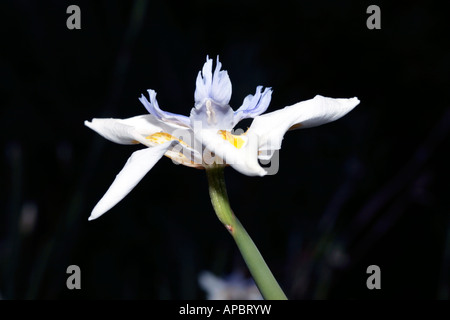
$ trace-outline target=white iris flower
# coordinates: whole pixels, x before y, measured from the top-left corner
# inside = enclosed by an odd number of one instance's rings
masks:
[[[229,106],[232,90],[231,82],[226,71],[221,70],[221,64],[218,59],[213,73],[213,60],[207,57],[206,62],[196,78],[195,105],[191,110],[189,117],[161,110],[156,99],[156,92],[148,89],[149,101],[143,94],[139,99],[150,114],[141,115],[126,119],[94,119],[90,122],[85,120],[85,125],[112,142],[123,144],[142,144],[147,147],[134,152],[130,157],[105,194],[92,211],[89,220],[96,219],[114,206],[127,195],[164,154],[175,162],[191,167],[204,169],[214,165],[229,165],[238,171],[249,176],[263,176],[268,173],[258,162],[270,160],[276,151],[280,149],[284,134],[290,130],[317,126],[339,119],[360,103],[356,97],[349,99],[334,99],[317,95],[312,99],[300,102],[276,111],[262,115],[268,108],[271,99],[272,89],[258,86],[254,95],[248,95],[244,100],[242,106],[235,111]],[[238,134],[232,130],[240,121],[247,118],[254,119],[247,131]]]

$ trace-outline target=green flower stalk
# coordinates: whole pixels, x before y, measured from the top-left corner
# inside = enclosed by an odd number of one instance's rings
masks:
[[[225,183],[223,166],[213,166],[210,168],[206,169],[208,180],[211,201],[217,216],[229,232],[235,241],[249,269],[251,274],[263,297],[270,300],[287,300],[286,296],[273,275],[256,246],[242,225],[234,214],[230,206]]]

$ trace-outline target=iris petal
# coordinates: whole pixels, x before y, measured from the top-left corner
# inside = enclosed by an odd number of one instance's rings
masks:
[[[220,164],[226,164],[231,166],[240,173],[250,176],[264,176],[267,172],[258,164],[258,138],[256,135],[248,134],[239,136],[244,142],[237,147],[227,139],[224,139],[222,131],[217,131],[213,129],[209,129],[196,132],[196,138],[202,143],[205,148],[205,151],[203,156],[205,161],[208,161],[209,157],[205,152],[210,152],[216,159],[216,161],[224,161]],[[205,163],[208,164],[212,164],[212,160],[211,163]]]
[[[213,60],[208,57],[201,71],[198,75],[196,81],[196,89],[194,95],[196,105],[203,103],[206,99],[210,99],[221,105],[228,105],[231,98],[232,90],[231,82],[229,77],[227,71],[221,70],[222,63],[221,65],[218,56],[214,75],[212,71]]]
[[[233,127],[234,111],[228,104],[231,97],[231,84],[227,71],[221,71],[221,64],[218,57],[214,74],[212,72],[212,65],[213,61],[207,57],[207,60],[203,67],[202,71],[198,75],[196,82],[195,99],[195,107],[191,109],[190,118],[190,125],[195,131],[205,129],[223,129],[228,130]]]
[[[259,136],[259,143],[260,159],[266,160],[270,158],[275,150],[279,150],[285,133],[289,130],[300,128],[305,128],[317,126],[337,120],[349,112],[360,103],[356,97],[349,99],[339,99],[329,98],[318,95],[312,99],[295,104],[276,111],[259,116],[254,119],[248,131]]]
[[[163,130],[163,128],[157,119],[151,115],[142,115],[126,119],[104,118],[94,118],[91,122],[87,121],[84,122],[85,125],[110,141],[121,144],[134,144],[136,141],[140,142],[145,141],[144,137]]]
[[[266,88],[262,93],[261,91],[263,87],[262,86],[258,86],[254,95],[248,95],[244,100],[242,105],[239,109],[235,111],[234,115],[233,124],[233,128],[240,120],[248,118],[253,118],[265,112],[270,104],[272,91],[271,88]]]
[[[171,141],[155,147],[142,149],[133,153],[128,160],[123,168],[116,177],[112,184],[104,195],[94,208],[89,218],[91,220],[98,218],[113,207],[125,197],[142,179],[160,159],[165,154],[167,150],[177,143],[176,141]]]
[[[173,113],[164,111],[160,109],[158,103],[156,99],[156,92],[152,89],[147,90],[149,95],[150,101],[143,95],[139,98],[140,101],[148,111],[152,115],[163,121],[171,122],[184,127],[189,127],[190,121],[188,117],[186,116]]]

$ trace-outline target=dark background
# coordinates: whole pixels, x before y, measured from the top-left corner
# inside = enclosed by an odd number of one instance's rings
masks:
[[[341,120],[321,127],[287,133],[282,145],[279,173],[262,178],[246,177],[229,168],[225,172],[232,207],[252,237],[290,299],[448,299],[450,242],[449,153],[450,110],[448,93],[449,55],[444,46],[448,43],[448,13],[430,1],[264,1],[21,1],[2,1],[0,73],[1,128],[0,265],[0,297],[7,299],[204,299],[205,294],[198,284],[198,274],[204,269],[223,277],[237,271],[248,272],[234,243],[215,216],[209,200],[205,172],[173,164],[167,157],[161,160],[127,198],[99,219],[88,223],[89,213],[137,146],[120,146],[105,140],[83,125],[83,121],[98,117],[126,118],[147,112],[137,98],[149,88],[156,90],[161,109],[187,115],[192,107],[196,76],[206,58],[219,56],[224,69],[228,71],[233,85],[232,108],[238,108],[246,95],[253,94],[257,85],[270,86],[274,90],[269,112],[319,94],[332,97],[359,97],[361,104]],[[81,30],[66,29],[66,8],[73,3],[81,8]],[[73,263],[81,268],[81,290],[66,289],[66,268]],[[381,290],[366,289],[366,268],[373,264],[381,267]],[[373,3],[381,7],[381,30],[368,30],[366,8]]]

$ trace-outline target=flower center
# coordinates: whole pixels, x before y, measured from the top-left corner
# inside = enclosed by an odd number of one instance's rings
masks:
[[[239,149],[244,145],[245,141],[243,138],[237,135],[234,135],[229,132],[230,131],[223,130],[219,130],[218,132],[224,140],[228,141],[229,142],[235,147],[238,149]]]

